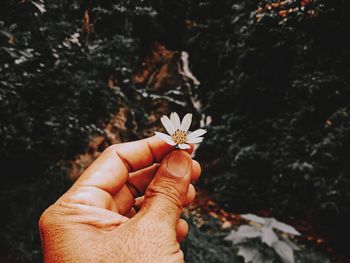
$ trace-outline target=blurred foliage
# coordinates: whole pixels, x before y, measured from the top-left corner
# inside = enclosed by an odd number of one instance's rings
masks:
[[[0,139],[1,189],[0,197],[3,214],[0,219],[1,225],[0,261],[13,260],[23,262],[39,262],[41,257],[39,237],[37,227],[38,219],[43,210],[56,200],[69,185],[61,161],[73,159],[78,153],[84,152],[92,135],[103,134],[101,129],[113,113],[122,105],[130,105],[131,92],[133,85],[131,81],[132,71],[138,63],[138,39],[132,35],[132,21],[138,16],[153,16],[155,12],[140,1],[124,1],[117,3],[110,1],[40,1],[15,1],[3,0],[0,5]]]
[[[190,227],[188,236],[183,242],[181,247],[185,255],[185,262],[196,263],[206,262],[211,263],[227,263],[242,262],[235,252],[231,247],[229,243],[224,241],[225,234],[226,236],[228,231],[222,231],[220,228],[220,223],[216,220],[212,218],[208,217],[205,224],[200,228],[198,228],[191,218],[187,218]]]
[[[39,1],[2,1],[0,28],[0,54],[1,58],[0,71],[0,95],[1,107],[0,111],[2,124],[0,128],[1,160],[21,156],[25,159],[29,156],[36,157],[39,162],[54,161],[61,159],[71,159],[76,154],[83,151],[90,134],[101,133],[99,128],[121,103],[117,103],[125,96],[122,91],[128,88],[132,71],[137,60],[135,54],[137,45],[136,40],[130,37],[129,20],[139,13],[149,13],[148,9],[144,10],[141,5],[137,12],[126,3],[122,5],[112,5],[110,1],[102,1],[94,4],[90,1],[82,1],[79,5],[70,1],[55,1],[45,4]]]
[[[204,163],[205,173],[200,183],[225,207],[237,211],[271,210],[274,215],[318,218],[340,235],[349,232],[350,207],[349,180],[350,134],[349,117],[350,43],[347,37],[350,28],[349,2],[342,0],[294,0],[288,1],[266,0],[242,1],[189,0],[167,1],[162,0],[82,1],[2,0],[0,7],[0,164],[5,172],[1,173],[1,205],[6,213],[0,220],[5,227],[0,231],[3,237],[0,252],[0,260],[12,257],[21,262],[37,262],[40,257],[40,246],[36,223],[41,212],[61,194],[68,186],[60,161],[69,160],[84,150],[91,136],[102,133],[101,129],[113,112],[123,105],[133,109],[138,122],[147,126],[144,109],[135,104],[135,99],[145,101],[131,81],[132,74],[139,63],[139,57],[145,55],[150,45],[157,41],[174,50],[185,50],[189,52],[194,74],[203,84],[193,93],[201,99],[203,113],[213,119],[206,139],[199,149],[197,157]],[[192,228],[188,252],[191,262],[225,262],[220,251],[230,260],[234,257],[226,245],[223,249],[216,239]]]
[[[250,225],[241,225],[237,231],[231,230],[230,234],[224,239],[230,241],[238,250],[238,255],[243,257],[245,263],[272,262],[276,260],[282,262],[295,263],[295,252],[301,249],[295,244],[291,238],[295,235],[301,235],[294,228],[284,223],[278,221],[274,218],[265,218],[250,214],[241,215],[241,217],[250,221]]]
[[[0,220],[1,228],[0,232],[2,237],[0,241],[0,262],[42,262],[42,257],[40,239],[38,228],[38,221],[41,214],[47,207],[55,202],[68,188],[71,182],[65,177],[60,166],[52,166],[43,172],[48,176],[39,180],[33,180],[24,182],[18,182],[16,186],[6,188],[2,187],[0,197],[1,210],[4,211],[1,215]]]
[[[205,107],[203,111],[213,119],[204,143],[200,147],[198,157],[206,163],[206,176],[202,176],[202,184],[227,208],[237,211],[256,211],[262,209],[272,210],[273,214],[286,217],[297,216],[316,218],[342,236],[349,231],[348,222],[350,218],[349,169],[350,108],[349,103],[350,87],[349,70],[350,42],[346,36],[350,28],[349,3],[345,1],[209,1],[194,2],[187,0],[186,28],[183,42],[191,55],[194,72],[203,84],[198,92]]]
[[[221,222],[214,218],[207,216],[205,220],[205,224],[199,227],[193,222],[193,218],[187,218],[190,227],[190,231],[188,236],[183,243],[181,247],[185,254],[185,262],[198,263],[204,262],[213,263],[244,263],[244,255],[259,251],[263,254],[264,259],[256,257],[252,262],[274,263],[287,262],[291,261],[281,261],[275,252],[271,250],[271,248],[262,242],[256,239],[251,239],[243,243],[246,245],[244,251],[241,246],[232,246],[232,240],[227,239],[228,231],[221,228]],[[295,252],[295,260],[292,262],[301,263],[330,263],[330,261],[315,248],[308,248],[303,245],[299,245],[298,251]],[[247,225],[242,225],[239,227],[247,227]],[[251,233],[245,233],[251,237]],[[243,234],[240,238],[244,238]]]
[[[277,0],[235,1],[202,0],[198,1],[178,1],[174,2],[152,1],[159,15],[157,23],[150,23],[166,45],[176,49],[183,49],[189,51],[193,71],[202,84],[197,91],[203,106],[203,113],[213,118],[205,141],[199,149],[197,156],[205,165],[205,173],[201,183],[226,208],[240,212],[268,210],[277,216],[306,218],[319,223],[336,234],[340,241],[338,245],[346,247],[346,238],[349,234],[350,204],[350,168],[348,161],[350,154],[349,140],[350,136],[349,102],[350,94],[350,42],[347,37],[350,27],[349,2],[341,0],[301,0],[281,1]]]

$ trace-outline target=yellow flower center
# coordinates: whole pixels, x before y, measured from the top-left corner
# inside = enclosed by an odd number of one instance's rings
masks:
[[[187,139],[187,135],[186,132],[180,130],[176,130],[174,134],[172,135],[171,136],[173,141],[177,144],[181,144],[185,143]]]

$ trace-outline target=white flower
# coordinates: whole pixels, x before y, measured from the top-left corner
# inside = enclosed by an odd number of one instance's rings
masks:
[[[191,147],[187,144],[194,143],[199,143],[203,141],[203,137],[199,137],[206,133],[206,130],[202,129],[198,129],[192,132],[188,132],[192,121],[192,114],[188,113],[184,117],[181,123],[180,119],[177,113],[173,112],[170,116],[170,119],[164,115],[161,117],[161,121],[169,135],[159,132],[155,132],[155,137],[159,138],[167,143],[172,146],[176,146],[181,149],[188,149]]]

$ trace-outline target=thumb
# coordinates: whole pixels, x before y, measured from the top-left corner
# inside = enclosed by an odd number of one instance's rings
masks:
[[[168,154],[163,160],[157,172],[145,193],[145,197],[142,209],[140,214],[146,216],[151,216],[151,220],[160,220],[168,223],[175,228],[182,210],[182,206],[185,202],[187,193],[191,178],[192,164],[192,160],[190,156],[186,151],[176,150]]]

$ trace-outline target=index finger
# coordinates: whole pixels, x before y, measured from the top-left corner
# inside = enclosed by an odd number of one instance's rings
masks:
[[[74,186],[84,186],[97,187],[113,195],[127,182],[130,171],[131,172],[148,167],[155,163],[158,163],[174,148],[165,142],[153,136],[142,140],[119,144],[116,144],[109,147],[89,166],[76,182]],[[193,147],[187,150],[190,154],[193,150]]]

